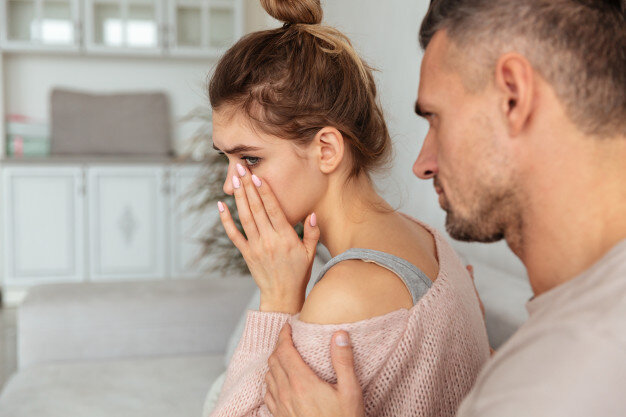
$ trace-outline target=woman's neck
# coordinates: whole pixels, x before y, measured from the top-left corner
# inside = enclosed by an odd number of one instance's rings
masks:
[[[370,233],[374,232],[375,226],[383,216],[389,216],[393,209],[376,191],[372,183],[366,175],[362,175],[346,183],[342,180],[331,181],[328,191],[315,209],[320,232],[320,241],[329,251],[333,257],[353,247],[358,246],[358,242],[368,237]]]

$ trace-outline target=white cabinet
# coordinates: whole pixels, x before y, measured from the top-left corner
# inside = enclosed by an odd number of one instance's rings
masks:
[[[165,22],[162,2],[151,0],[85,0],[85,26],[86,32],[85,47],[88,52],[121,52],[155,54],[160,54],[162,50]]]
[[[239,0],[169,0],[168,42],[169,50],[172,55],[218,55],[243,35],[243,2]]]
[[[200,174],[200,167],[196,164],[95,164],[36,166],[31,164],[3,166],[1,170],[2,190],[0,197],[2,212],[2,260],[4,265],[1,282],[5,288],[25,288],[38,283],[182,278],[202,276],[210,263],[205,257],[201,263],[193,264],[201,249],[199,238],[218,217],[210,207],[205,213],[190,210],[203,196],[190,194],[191,186]]]
[[[49,49],[67,51],[78,51],[80,46],[81,21],[80,6],[79,0],[2,0],[0,14],[0,37],[4,49],[13,50],[44,50]]]
[[[89,238],[90,258],[90,276],[93,281],[124,279],[157,279],[166,277],[165,250],[166,231],[165,218],[166,193],[163,187],[165,171],[165,167],[139,167],[99,166],[88,169]]]
[[[196,277],[202,273],[211,262],[210,256],[205,256],[198,262],[202,247],[201,240],[208,227],[220,219],[218,213],[214,206],[207,207],[202,212],[194,208],[200,204],[206,196],[197,192],[196,182],[202,171],[197,167],[180,167],[172,170],[169,180],[170,197],[169,201],[170,223],[170,240],[171,276],[179,278]]]
[[[244,16],[243,9],[243,0],[0,0],[0,42],[3,49],[17,51],[45,50],[52,51],[85,51],[91,54],[116,54],[213,57],[218,55],[243,35]]]
[[[85,204],[83,171],[80,167],[62,167],[56,168],[34,167],[15,167],[2,169],[4,211],[3,221],[4,239],[4,283],[8,285],[27,286],[37,283],[82,281],[84,277],[84,236]]]

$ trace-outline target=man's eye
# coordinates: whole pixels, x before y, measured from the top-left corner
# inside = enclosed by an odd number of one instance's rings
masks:
[[[261,158],[257,157],[253,157],[243,156],[240,158],[245,161],[248,166],[252,166],[257,165],[260,161]]]

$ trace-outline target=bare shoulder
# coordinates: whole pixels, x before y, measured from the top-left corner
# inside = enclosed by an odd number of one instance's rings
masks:
[[[337,324],[354,322],[385,314],[403,308],[409,309],[413,306],[412,297],[404,282],[394,273],[376,264],[359,260],[347,260],[334,265],[314,287],[306,299],[300,315],[300,320],[311,323],[324,324]]]

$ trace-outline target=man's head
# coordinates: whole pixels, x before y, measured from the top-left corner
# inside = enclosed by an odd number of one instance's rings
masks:
[[[527,180],[541,170],[542,153],[559,153],[555,147],[567,144],[557,137],[580,137],[600,141],[626,135],[626,35],[623,5],[617,0],[433,0],[420,30],[420,43],[425,48],[416,112],[426,117],[431,126],[413,170],[421,178],[433,178],[442,206],[448,213],[446,224],[451,236],[458,239],[488,242],[506,237],[510,244],[520,236],[514,236],[522,228],[525,206],[529,197]]]

